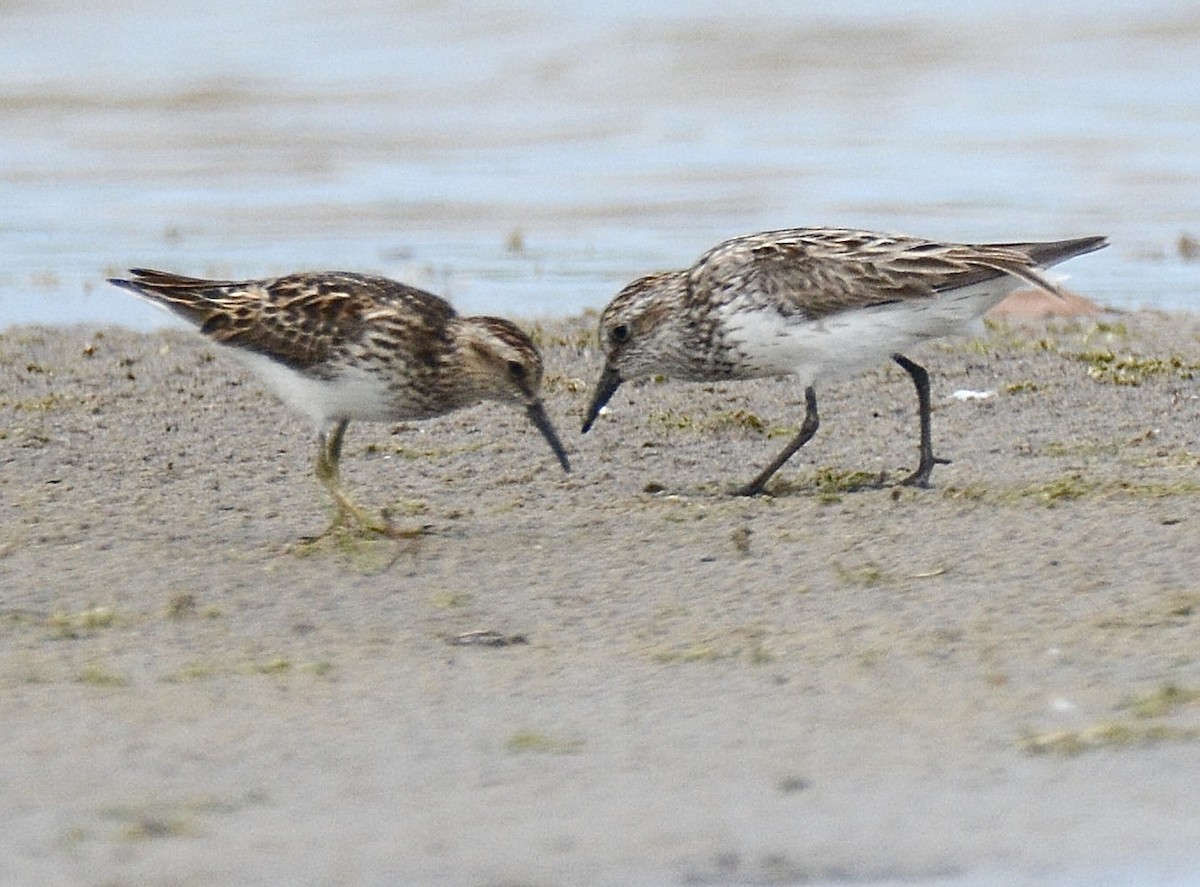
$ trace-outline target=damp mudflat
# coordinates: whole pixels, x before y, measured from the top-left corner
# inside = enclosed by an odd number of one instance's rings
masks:
[[[0,547],[0,689],[5,882],[474,884],[887,883],[1092,883],[1110,876],[1182,884],[1197,871],[1200,824],[1191,812],[1200,789],[1200,556],[1195,541],[1200,445],[1195,418],[1196,319],[1147,313],[992,328],[983,339],[930,345],[913,353],[933,374],[936,468],[929,491],[890,486],[915,464],[916,420],[910,381],[886,366],[821,391],[822,428],[759,500],[729,496],[796,430],[803,396],[785,382],[626,386],[587,437],[575,434],[602,359],[580,320],[531,326],[547,357],[547,409],[566,439],[574,471],[566,476],[521,412],[485,406],[424,424],[350,426],[343,479],[358,500],[425,534],[406,541],[317,535],[331,518],[326,495],[312,475],[313,435],[234,361],[190,333],[23,327],[0,336],[3,543]]]

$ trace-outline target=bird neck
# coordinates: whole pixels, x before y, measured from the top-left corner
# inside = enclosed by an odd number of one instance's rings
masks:
[[[673,378],[694,378],[704,362],[703,356],[710,351],[715,329],[708,321],[709,314],[690,310],[688,280],[685,272],[674,272],[657,278],[653,302],[644,309],[644,317],[652,318],[655,361],[657,365],[654,371]]]

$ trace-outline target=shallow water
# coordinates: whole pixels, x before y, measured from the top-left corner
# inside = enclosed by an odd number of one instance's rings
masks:
[[[1050,4],[1027,2],[814,3],[496,2],[350,2],[333,13],[320,3],[185,3],[112,0],[74,8],[33,0],[0,3],[0,325],[27,321],[160,324],[164,316],[102,283],[105,276],[137,264],[201,275],[254,276],[318,267],[382,272],[447,295],[464,311],[533,316],[600,308],[623,283],[642,272],[688,264],[706,247],[732,234],[795,225],[836,223],[960,240],[1016,240],[1108,233],[1114,246],[1065,266],[1071,286],[1109,306],[1193,309],[1200,304],[1200,261],[1187,259],[1180,239],[1200,235],[1200,10],[1185,0]]]

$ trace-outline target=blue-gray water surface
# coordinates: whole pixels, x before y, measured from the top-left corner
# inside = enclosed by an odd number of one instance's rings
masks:
[[[32,0],[0,4],[0,326],[22,322],[112,322],[148,328],[165,318],[102,280],[132,265],[231,278],[327,267],[383,273],[447,295],[463,310],[532,317],[601,308],[623,283],[644,272],[688,264],[709,245],[734,234],[797,225],[847,225],[957,240],[1016,240],[1107,233],[1113,247],[1064,266],[1072,287],[1108,306],[1195,310],[1200,297],[1200,8],[1186,0],[1072,3],[924,0],[904,4],[607,0],[603,3],[499,2],[210,2],[122,0],[70,5]]]

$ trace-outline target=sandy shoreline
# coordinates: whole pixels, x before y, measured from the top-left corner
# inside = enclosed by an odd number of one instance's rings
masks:
[[[589,436],[577,427],[601,360],[585,327],[565,320],[540,326],[549,374],[547,405],[577,469],[566,477],[520,413],[492,406],[409,427],[351,425],[343,467],[358,500],[434,531],[414,544],[295,545],[327,521],[326,503],[311,474],[312,434],[236,363],[191,334],[19,328],[0,334],[0,510],[0,686],[4,695],[0,882],[28,884],[557,884],[810,883],[1137,868],[1200,872],[1200,553],[1196,508],[1200,504],[1199,317],[1141,314],[994,328],[983,341],[936,344],[911,354],[931,370],[938,466],[932,490],[852,489],[855,470],[898,476],[915,458],[915,404],[908,378],[892,367],[821,389],[822,431],[784,470],[776,496],[746,502],[724,494],[767,461],[802,414],[801,393],[785,382],[625,387]],[[447,639],[481,629],[525,640],[507,647],[453,646]],[[951,399],[956,390],[996,392],[986,399]]]

